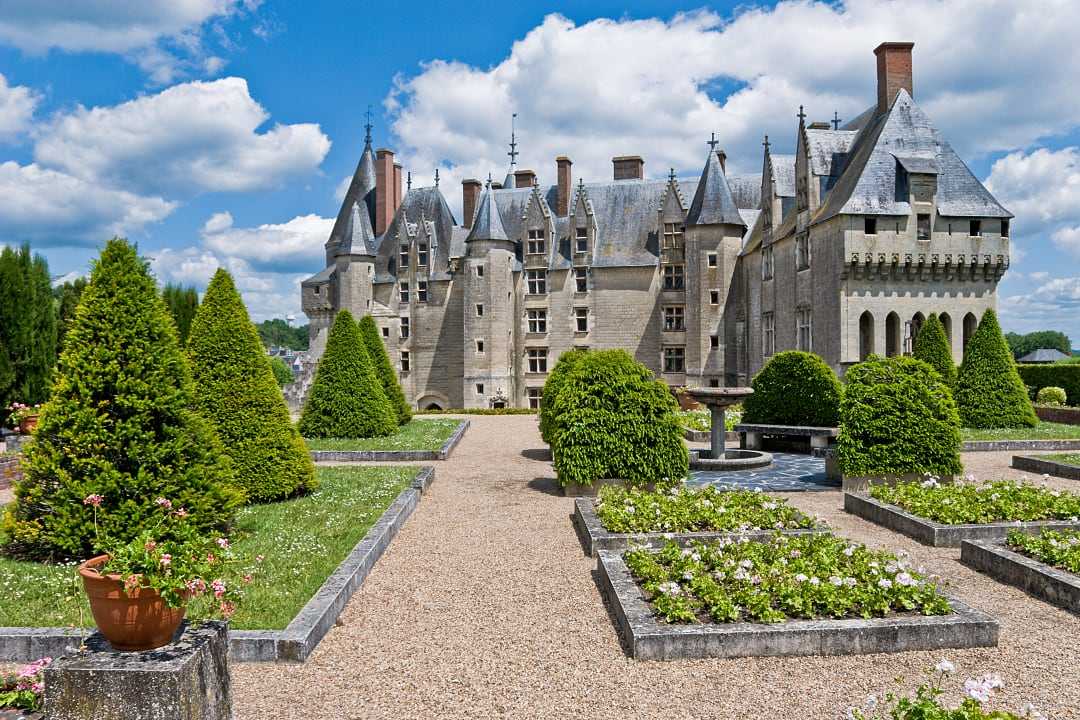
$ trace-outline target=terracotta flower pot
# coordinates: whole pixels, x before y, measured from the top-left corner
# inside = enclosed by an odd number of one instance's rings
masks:
[[[29,415],[20,420],[19,427],[20,433],[24,435],[29,435],[37,428],[39,416],[37,415]]]
[[[129,595],[124,593],[121,577],[116,574],[103,575],[97,570],[109,560],[108,555],[100,555],[84,562],[78,568],[95,622],[99,630],[116,651],[138,651],[154,649],[169,644],[186,613],[186,607],[169,608],[156,590],[144,588],[133,589]]]

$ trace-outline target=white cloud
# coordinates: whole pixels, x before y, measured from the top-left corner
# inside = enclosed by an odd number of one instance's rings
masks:
[[[1055,231],[1051,237],[1055,245],[1076,257],[1080,257],[1080,227],[1062,227]]]
[[[122,190],[109,189],[92,182],[34,164],[23,166],[13,161],[0,163],[0,221],[5,229],[5,239],[34,241],[42,246],[96,244],[114,235],[130,234],[167,217],[177,204],[155,196],[143,196]]]
[[[260,269],[276,269],[294,271],[298,264],[318,264],[324,257],[324,245],[335,220],[313,215],[297,216],[282,224],[266,224],[248,228],[233,227],[230,214],[227,226],[223,217],[229,213],[218,213],[211,217],[203,228],[202,242],[205,247],[223,257],[240,259]]]
[[[86,273],[74,270],[56,277],[51,280],[51,286],[55,288],[63,285],[66,283],[73,282],[78,279],[86,277]]]
[[[1059,150],[1040,148],[1030,152],[1020,151],[1012,153],[996,161],[986,182],[988,188],[1017,216],[1018,220],[1027,223],[1031,231],[1044,230],[1056,223],[1080,217],[1080,150],[1075,147],[1066,147]]]
[[[207,82],[188,82],[111,107],[78,108],[72,112],[59,115],[41,130],[33,152],[37,161],[82,178],[128,188],[146,194],[190,194],[202,191],[244,191],[277,186],[288,178],[314,171],[328,152],[331,142],[316,124],[277,124],[262,132],[258,130],[270,117],[264,108],[250,96],[246,79],[233,77]]]
[[[203,227],[202,232],[205,234],[219,233],[231,227],[233,223],[233,219],[232,214],[226,211],[213,214],[206,222]]]
[[[4,75],[0,72],[0,141],[6,141],[14,139],[28,130],[36,107],[40,100],[40,96],[30,88],[22,86],[11,86]]]

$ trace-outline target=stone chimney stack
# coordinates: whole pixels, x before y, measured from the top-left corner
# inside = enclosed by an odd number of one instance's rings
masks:
[[[482,185],[480,181],[476,179],[466,179],[462,181],[463,203],[463,226],[466,228],[471,228],[473,223],[477,203]]]
[[[612,159],[613,165],[613,180],[636,179],[643,179],[644,175],[644,160],[639,156],[617,156]]]
[[[726,152],[722,149],[717,149],[717,154],[720,166],[722,171],[726,174]]]
[[[395,194],[394,201],[394,212],[401,205],[403,193],[402,192],[402,173],[403,167],[400,163],[394,162],[393,167],[394,172],[393,179],[393,186]]]
[[[884,42],[874,50],[877,60],[878,114],[883,114],[888,110],[900,89],[905,89],[913,96],[912,42]]]
[[[394,152],[387,149],[378,149],[376,153],[375,169],[376,179],[376,212],[374,234],[378,236],[384,233],[397,208],[396,202],[400,201],[400,171],[395,173]],[[395,175],[399,182],[395,188]]]
[[[536,173],[532,170],[524,169],[514,171],[515,184],[515,188],[531,188],[536,180]]]
[[[572,176],[571,172],[572,162],[567,156],[560,156],[556,158],[557,170],[557,202],[556,215],[560,217],[564,217],[569,215],[569,209],[570,195],[572,184]]]

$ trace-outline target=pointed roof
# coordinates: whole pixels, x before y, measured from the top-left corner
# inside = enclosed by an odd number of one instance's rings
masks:
[[[745,225],[744,221],[740,214],[716,152],[710,148],[686,221],[687,226],[717,224]]]
[[[338,254],[343,255],[347,254],[372,256],[376,255],[375,237],[366,206],[358,202],[353,204],[349,217],[348,224],[338,245]]]
[[[366,135],[364,149],[349,186],[343,199],[342,204],[327,242],[326,246],[339,246],[348,232],[353,209],[356,204],[360,203],[367,209],[369,226],[371,225],[374,212],[375,188],[376,187],[374,153],[372,148],[370,132]]]
[[[483,192],[479,201],[474,221],[466,242],[481,240],[497,240],[508,241],[509,239],[503,227],[498,208],[493,198],[493,192],[489,184]]]

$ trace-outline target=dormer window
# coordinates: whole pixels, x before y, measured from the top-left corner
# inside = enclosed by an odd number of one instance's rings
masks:
[[[917,240],[927,242],[931,240],[931,218],[929,214],[917,214]]]
[[[527,254],[532,255],[544,255],[546,251],[545,231],[541,229],[533,229],[528,231],[527,250]]]
[[[868,217],[864,219],[864,234],[868,236],[873,236],[877,234],[877,219],[875,218]]]
[[[970,223],[969,236],[974,237],[981,237],[982,233],[981,228],[981,220],[971,220]]]
[[[314,286],[312,289],[313,295],[317,296],[321,295],[321,287],[319,286]]]
[[[665,223],[663,235],[663,249],[683,249],[683,225],[676,223]]]
[[[576,227],[575,248],[575,253],[586,253],[588,250],[588,231],[587,227]]]
[[[410,256],[409,246],[406,242],[400,245],[399,252],[399,267],[403,270],[409,268],[409,254]]]
[[[428,245],[427,243],[419,243],[417,247],[417,265],[420,267],[427,267],[429,258]]]

